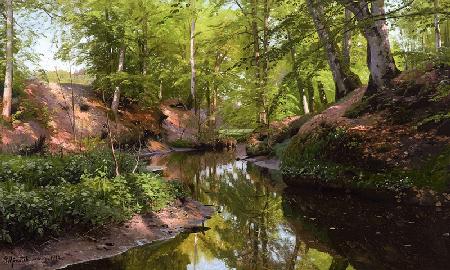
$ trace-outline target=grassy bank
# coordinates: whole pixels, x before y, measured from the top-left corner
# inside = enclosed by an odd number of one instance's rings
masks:
[[[41,239],[51,236],[57,236],[72,229],[81,230],[125,221],[135,214],[160,209],[178,197],[185,196],[179,184],[166,182],[154,174],[141,173],[131,174],[134,159],[130,156],[120,155],[121,176],[114,176],[113,162],[107,152],[69,156],[64,158],[52,157],[25,157],[4,155],[0,156],[1,169],[0,174],[0,242],[14,243],[30,239]]]

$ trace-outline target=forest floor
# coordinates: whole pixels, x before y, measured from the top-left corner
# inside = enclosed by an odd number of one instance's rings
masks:
[[[71,234],[58,238],[51,239],[44,243],[28,243],[13,247],[0,247],[0,269],[58,269],[70,265],[114,256],[122,253],[134,247],[140,246],[157,241],[166,240],[174,237],[181,232],[190,232],[204,229],[202,225],[205,220],[211,217],[214,209],[188,199],[184,202],[178,201],[158,212],[144,215],[136,215],[129,221],[122,225],[103,228],[96,228],[90,231],[77,234]]]
[[[73,84],[64,84],[60,85],[55,83],[46,84],[38,81],[30,81],[25,90],[25,95],[17,109],[17,118],[10,128],[0,124],[0,137],[1,143],[0,150],[6,152],[14,152],[26,145],[33,145],[41,136],[46,137],[50,152],[66,151],[70,152],[83,150],[82,141],[86,142],[105,136],[106,127],[109,122],[113,134],[121,141],[137,141],[139,136],[146,136],[151,137],[147,146],[149,151],[157,152],[162,149],[167,150],[168,146],[163,143],[155,142],[156,137],[167,143],[184,141],[186,145],[195,145],[197,138],[197,131],[195,127],[198,120],[192,110],[187,110],[179,100],[168,100],[152,109],[141,109],[135,106],[119,111],[119,118],[114,122],[108,119],[109,108],[99,97],[94,95],[88,86]],[[72,91],[74,96],[75,132],[73,128]],[[205,117],[203,112],[200,120],[204,121]]]

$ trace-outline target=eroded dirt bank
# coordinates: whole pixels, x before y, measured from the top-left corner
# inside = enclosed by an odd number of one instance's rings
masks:
[[[68,235],[42,243],[27,243],[12,247],[4,246],[0,248],[0,269],[17,269],[21,270],[30,269],[60,269],[73,264],[115,256],[135,247],[175,237],[178,233],[198,230],[206,219],[210,218],[214,210],[190,199],[186,199],[184,202],[178,201],[158,212],[144,215],[136,215],[131,220],[120,226],[114,226],[84,233]]]

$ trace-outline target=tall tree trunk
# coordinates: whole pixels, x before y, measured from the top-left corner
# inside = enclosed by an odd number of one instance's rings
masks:
[[[350,67],[351,61],[350,63],[351,43],[352,34],[351,25],[351,12],[349,9],[345,8],[345,25],[343,38],[343,42],[342,57],[343,65]]]
[[[361,82],[358,76],[350,71],[349,67],[346,68],[342,63],[338,53],[336,44],[330,35],[330,28],[322,21],[325,17],[322,4],[317,0],[307,0],[308,9],[312,17],[318,34],[322,44],[324,45],[327,56],[327,58],[336,86],[336,100],[341,98],[350,92],[361,86]]]
[[[254,62],[253,64],[255,68],[255,86],[257,95],[256,99],[256,103],[258,111],[258,115],[257,118],[259,123],[261,123],[261,114],[263,110],[264,104],[262,93],[261,85],[260,54],[260,41],[259,37],[258,16],[258,10],[259,0],[252,0],[252,28],[253,44]]]
[[[310,107],[309,105],[309,101],[306,95],[305,96],[305,91],[306,90],[302,89],[300,94],[301,96],[301,101],[302,99],[301,103],[303,104],[303,108],[304,112],[305,115],[311,113]]]
[[[301,79],[299,75],[299,66],[296,57],[295,49],[293,45],[292,38],[289,30],[287,30],[287,34],[288,42],[291,44],[290,51],[292,63],[292,72],[295,77],[297,89],[299,94],[299,107],[301,111],[302,109],[304,114],[309,114],[309,108],[306,97],[304,89],[302,85]]]
[[[121,93],[120,86],[116,86],[115,89],[113,97],[113,100],[111,105],[111,109],[114,114],[117,115],[120,101],[120,97]],[[123,71],[124,70],[125,58],[126,49],[125,45],[122,45],[120,49],[119,55],[119,59],[117,72],[119,73]]]
[[[396,66],[391,52],[388,28],[385,17],[384,0],[374,0],[371,5],[371,12],[373,16],[380,17],[384,19],[377,19],[374,23],[374,27],[365,27],[365,34],[368,44],[369,50],[368,65],[370,70],[371,76],[368,89],[369,93],[375,92],[377,88],[382,88],[388,86],[393,78],[398,75],[399,71]]]
[[[210,100],[210,106],[209,111],[210,109],[209,126],[210,128],[215,129],[216,127],[216,117],[217,103],[218,83],[218,79],[220,70],[220,66],[225,57],[225,54],[223,54],[219,51],[216,55],[216,58],[214,66],[214,78],[212,87],[210,95],[211,95]]]
[[[347,0],[336,0],[352,11],[356,18],[363,26],[363,30],[368,46],[368,54],[367,61],[370,74],[369,84],[367,94],[371,94],[390,85],[391,80],[399,74],[399,70],[397,68],[391,52],[388,29],[385,16],[385,5],[384,0],[374,0],[370,1],[366,0],[355,1]]]
[[[13,0],[5,0],[6,18],[6,39],[7,37],[6,46],[6,67],[4,87],[3,100],[3,106],[2,115],[3,119],[9,121],[11,117],[12,94],[13,74],[13,19],[14,21],[13,12]]]
[[[266,106],[267,106],[266,101],[265,95],[267,91],[268,82],[269,64],[269,19],[270,13],[269,0],[264,0],[264,9],[263,13],[264,19],[263,18],[264,23],[263,28],[263,53],[264,57],[262,65],[262,81],[261,94],[262,106],[261,110],[260,119],[261,124],[268,125],[268,114]]]
[[[325,91],[323,83],[320,80],[318,83],[318,89],[320,100],[323,105],[327,105],[328,103],[327,97]]]
[[[191,75],[191,85],[190,87],[192,100],[194,105],[195,114],[197,114],[198,109],[197,106],[198,105],[196,91],[196,76],[195,55],[195,39],[196,23],[196,19],[194,15],[193,14],[191,22],[190,37],[190,55]],[[196,1],[192,1],[193,4]],[[191,7],[194,9],[194,6]]]
[[[314,103],[315,103],[314,96],[314,91],[313,84],[311,79],[308,79],[306,82],[306,90],[308,94],[308,98],[307,101],[309,108],[309,110],[312,114],[315,110]]]
[[[438,12],[440,5],[439,0],[434,0],[434,5],[435,13],[434,17],[435,35],[435,47],[438,53],[442,46],[441,36],[440,25],[440,20]]]
[[[163,81],[161,78],[160,80],[159,92],[158,95],[159,101],[162,101],[163,97]]]
[[[142,57],[143,57],[142,62],[142,73],[143,75],[147,75],[148,71],[147,56],[148,58],[148,25],[146,17],[144,18],[143,19],[143,23],[142,27],[143,32]]]

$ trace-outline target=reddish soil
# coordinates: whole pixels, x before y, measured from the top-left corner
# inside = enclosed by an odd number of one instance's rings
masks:
[[[36,81],[31,81],[25,89],[28,99],[36,105],[47,108],[49,113],[49,120],[48,127],[44,127],[36,121],[32,120],[14,124],[12,128],[7,128],[0,125],[0,151],[7,152],[14,152],[21,147],[33,144],[41,136],[45,136],[51,152],[70,151],[80,151],[80,138],[98,138],[107,131],[105,124],[109,123],[113,133],[117,139],[136,136],[136,132],[162,137],[167,142],[182,140],[193,142],[197,141],[197,127],[198,120],[193,111],[185,109],[178,100],[168,100],[152,109],[141,109],[136,106],[131,106],[125,110],[119,110],[119,119],[115,122],[108,120],[107,115],[110,108],[91,92],[87,86],[66,84],[60,85],[54,83],[46,84]],[[75,107],[75,137],[72,126],[72,90],[74,95]],[[149,143],[149,150],[165,150],[167,146]],[[206,118],[205,113],[201,112],[201,119],[203,123]]]

